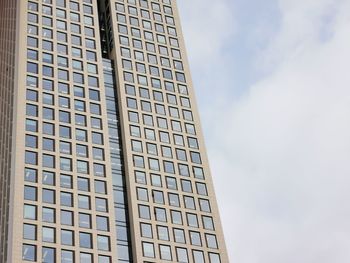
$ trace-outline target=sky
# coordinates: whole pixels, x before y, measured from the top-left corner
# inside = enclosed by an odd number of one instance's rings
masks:
[[[350,31],[350,0],[177,0],[193,79],[223,226],[226,237],[226,243],[231,263],[350,263]]]

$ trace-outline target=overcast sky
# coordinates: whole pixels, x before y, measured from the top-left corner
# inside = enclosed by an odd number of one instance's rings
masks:
[[[234,263],[350,263],[350,0],[178,0],[190,63],[198,101],[217,195],[223,223],[230,259]]]

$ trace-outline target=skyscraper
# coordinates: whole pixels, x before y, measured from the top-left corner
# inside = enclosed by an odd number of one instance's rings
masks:
[[[228,263],[228,259],[202,134],[175,0],[0,0],[0,210],[0,263],[32,262],[97,263],[122,262],[157,262]]]

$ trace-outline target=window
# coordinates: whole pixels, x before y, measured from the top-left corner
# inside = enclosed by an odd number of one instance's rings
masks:
[[[86,253],[80,253],[80,262],[88,263],[92,263],[93,262],[92,259],[92,254]]]
[[[178,194],[168,193],[169,203],[172,207],[173,206],[179,207],[180,205],[179,198]]]
[[[71,190],[72,186],[72,177],[69,175],[67,175],[61,174],[60,179],[60,186],[64,188],[70,188]]]
[[[100,133],[92,132],[92,143],[98,144],[101,145],[103,144],[103,135]]]
[[[35,240],[37,239],[37,235],[36,230],[37,229],[36,225],[26,224],[24,224],[23,227],[23,238],[26,239],[31,240]]]
[[[152,230],[152,226],[151,224],[141,223],[140,222],[141,234],[142,237],[151,238],[153,237]]]
[[[194,263],[205,263],[204,256],[203,252],[201,251],[193,250],[193,253]]]
[[[94,168],[94,174],[95,176],[99,176],[104,177],[105,175],[105,166],[103,164],[99,164],[95,163],[93,164]]]
[[[146,257],[154,258],[155,256],[154,250],[154,246],[153,243],[143,242],[142,241],[143,251],[143,256]]]
[[[190,193],[192,193],[192,186],[191,181],[187,180],[181,180],[182,190],[182,191]]]
[[[110,241],[108,236],[106,236],[98,235],[97,238],[97,246],[99,250],[108,251],[110,251]]]
[[[55,185],[55,173],[51,172],[43,171],[42,178],[42,183],[46,185]]]
[[[25,172],[24,175],[25,181],[29,182],[33,182],[36,183],[37,181],[37,170],[28,168],[25,168]]]
[[[55,229],[53,228],[47,227],[43,227],[42,230],[42,239],[44,242],[48,242],[53,243],[55,242]]]
[[[87,174],[89,173],[89,167],[88,162],[78,160],[76,164],[77,164],[77,171],[78,173]]]
[[[148,199],[148,194],[147,189],[143,188],[139,188],[138,186],[137,191],[137,196],[138,200],[142,201],[146,201],[147,203]]]
[[[77,129],[76,130],[76,140],[81,141],[87,141],[87,132],[85,130]]]
[[[163,157],[172,158],[172,151],[170,147],[165,146],[161,146],[162,152]]]
[[[96,160],[104,160],[104,150],[100,148],[93,147],[93,158]]]
[[[61,232],[61,244],[66,245],[73,246],[74,244],[74,232],[69,230],[66,230],[62,229]]]
[[[96,216],[97,228],[97,230],[104,231],[108,231],[109,229],[109,222],[107,217],[100,216]]]
[[[180,211],[178,211],[172,210],[171,212],[172,222],[173,224],[177,224],[181,225],[183,224],[182,221],[182,216]]]
[[[29,219],[36,220],[37,218],[37,207],[34,205],[29,205],[25,204],[24,207],[24,217],[25,219]]]
[[[153,186],[161,187],[162,185],[162,183],[161,176],[156,174],[151,174],[151,182]]]
[[[211,212],[211,210],[209,200],[203,199],[199,199],[200,210],[204,212]]]
[[[70,113],[68,112],[63,111],[59,111],[59,121],[65,123],[70,123],[71,121]]]
[[[56,209],[52,208],[43,207],[42,212],[42,221],[44,222],[55,223],[56,219],[55,221],[55,210]]]
[[[213,253],[209,253],[209,255],[210,263],[221,263],[221,262],[219,254]]]
[[[193,197],[189,196],[184,196],[184,198],[185,208],[194,210],[196,209],[195,205],[195,201]]]
[[[186,243],[185,237],[184,230],[180,229],[175,229],[173,230],[174,234],[174,238],[175,242],[180,243]]]
[[[111,263],[111,257],[107,256],[105,256],[99,255],[98,258],[98,263]],[[121,256],[120,250],[118,253],[119,259],[120,259],[124,258],[122,254]]]
[[[171,177],[166,177],[167,188],[170,189],[177,190],[177,182],[175,178]]]
[[[188,226],[194,227],[198,228],[198,221],[197,216],[196,214],[186,213],[187,218],[187,222]]]
[[[195,177],[199,179],[204,179],[204,173],[202,168],[198,167],[193,167],[193,172]]]
[[[202,218],[204,229],[213,230],[214,230],[214,226],[213,219],[210,217],[206,216],[202,216]]]
[[[75,121],[76,125],[86,126],[86,116],[78,114],[75,114]]]
[[[90,198],[89,196],[79,195],[78,196],[78,207],[82,209],[90,209]]]
[[[83,213],[79,213],[79,227],[86,228],[91,228],[91,215]]]
[[[73,251],[63,250],[61,252],[61,263],[73,263],[74,261],[74,253]]]
[[[136,182],[140,184],[147,184],[146,178],[146,174],[144,172],[136,171],[135,170],[135,174]]]
[[[37,148],[38,143],[37,142],[37,136],[27,135],[25,137],[25,143],[26,147],[35,148]]]
[[[170,246],[160,245],[159,247],[160,251],[160,255],[161,259],[167,260],[170,261],[172,260],[172,258]]]
[[[48,123],[43,123],[43,127],[42,127],[44,135],[45,134],[50,135],[54,135],[55,133],[54,128],[54,124]]]
[[[142,156],[138,156],[134,155],[133,158],[134,166],[137,167],[144,168],[144,160]]]
[[[174,137],[175,144],[178,145],[184,146],[184,141],[182,135],[179,135],[175,134]]]
[[[42,191],[42,200],[44,203],[48,203],[53,204],[55,203],[55,192],[54,190],[44,189]]]
[[[108,212],[108,209],[107,200],[103,198],[96,198],[95,201],[96,210],[102,212]]]
[[[183,248],[176,248],[177,258],[179,263],[187,263],[189,262],[188,259],[187,249]]]
[[[157,226],[158,238],[160,240],[162,240],[169,241],[169,237],[168,228],[164,226]]]
[[[106,187],[106,183],[103,181],[95,180],[95,191],[96,193],[105,194],[107,193]]]
[[[89,89],[89,97],[91,100],[100,101],[100,96],[99,91],[95,90]]]
[[[30,47],[38,47],[38,39],[33,37],[27,37],[27,45]]]
[[[61,223],[62,225],[73,226],[74,224],[73,218],[74,216],[72,211],[61,210]]]
[[[24,186],[24,198],[25,200],[29,200],[36,201],[37,199],[37,188],[32,186]]]
[[[206,195],[208,195],[206,185],[203,183],[196,183],[197,193],[200,195],[208,196]]]
[[[194,152],[190,152],[191,158],[191,160],[193,163],[200,164],[202,163],[200,153]]]
[[[174,174],[175,172],[174,165],[173,163],[168,161],[165,161],[163,162],[164,166],[164,170],[167,174],[168,173]]]
[[[38,115],[38,107],[35,105],[27,104],[26,107],[26,115],[29,116],[37,117]]]
[[[27,62],[27,72],[34,73],[34,74],[38,74],[38,64],[31,62]]]
[[[28,261],[36,261],[36,246],[32,245],[24,244],[22,250],[22,259]]]
[[[205,237],[206,237],[207,247],[210,248],[216,249],[218,248],[217,244],[217,240],[215,235],[210,234],[206,234]]]
[[[190,236],[191,244],[195,246],[202,246],[201,237],[199,232],[190,231]]]
[[[166,210],[162,208],[155,208],[155,216],[157,221],[163,222],[167,222]]]
[[[160,140],[162,142],[166,143],[170,143],[169,134],[166,132],[159,132]]]
[[[72,207],[73,205],[73,195],[70,193],[65,192],[61,192],[60,194],[60,198],[61,206],[65,206]]]
[[[88,178],[78,177],[77,183],[78,185],[78,190],[85,191],[90,191],[89,180]]]
[[[29,119],[26,119],[26,131],[37,132],[38,130],[38,125],[37,121]]]
[[[42,146],[44,150],[51,151],[55,151],[55,141],[53,139],[43,138],[43,144]]]
[[[160,170],[159,165],[159,161],[157,159],[149,158],[149,168],[152,170],[158,171]]]
[[[79,232],[81,233],[79,233],[80,247],[85,248],[92,248],[92,235],[88,233]],[[86,261],[82,261],[80,262],[84,262]]]
[[[55,156],[50,155],[46,154],[43,154],[42,163],[43,167],[54,168],[55,166]]]
[[[157,191],[153,190],[153,196],[154,202],[160,204],[164,204],[164,199],[163,192],[159,191]]]
[[[151,219],[150,214],[150,210],[148,206],[143,205],[139,205],[139,217],[145,219]]]
[[[183,161],[187,161],[186,151],[181,149],[176,149],[176,155],[178,160]]]

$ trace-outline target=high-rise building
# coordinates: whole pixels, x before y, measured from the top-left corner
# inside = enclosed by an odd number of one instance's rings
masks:
[[[228,259],[200,124],[175,0],[0,0],[0,247],[0,263],[35,262],[80,263],[149,262],[229,263]]]

